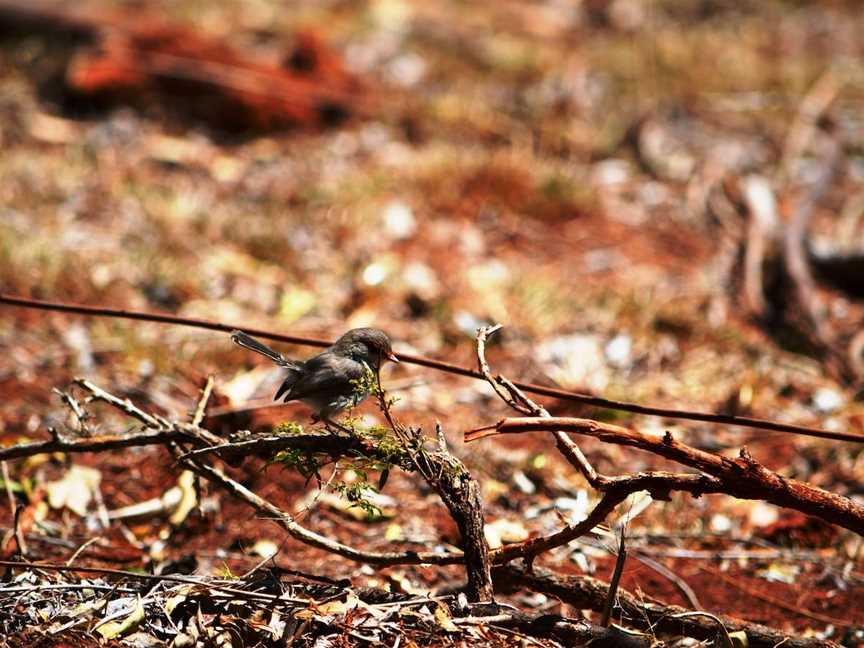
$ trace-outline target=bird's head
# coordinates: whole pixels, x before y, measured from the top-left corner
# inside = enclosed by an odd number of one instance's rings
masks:
[[[382,363],[387,360],[399,362],[392,350],[391,342],[386,333],[378,329],[370,328],[357,328],[348,331],[338,339],[334,345],[334,349],[358,361],[367,363],[373,370],[377,371]]]

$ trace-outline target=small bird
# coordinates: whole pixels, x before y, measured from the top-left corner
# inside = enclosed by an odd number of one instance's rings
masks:
[[[367,398],[371,390],[366,377],[371,374],[376,376],[382,363],[387,360],[399,362],[392,350],[389,337],[382,330],[371,328],[357,328],[348,331],[321,353],[304,361],[291,360],[242,331],[234,330],[230,338],[238,345],[263,355],[288,370],[288,374],[277,391],[274,400],[278,400],[284,396],[283,402],[299,400],[310,406],[315,414],[314,418],[332,423],[331,417],[344,409],[355,406]]]

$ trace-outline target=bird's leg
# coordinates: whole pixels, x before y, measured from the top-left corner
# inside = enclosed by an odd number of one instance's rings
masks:
[[[322,416],[319,420],[323,421],[327,430],[333,433],[338,430],[352,437],[354,434],[353,430],[339,423],[328,417]]]

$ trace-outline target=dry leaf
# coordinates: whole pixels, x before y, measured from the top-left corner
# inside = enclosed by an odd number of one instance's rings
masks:
[[[95,469],[77,465],[72,465],[61,480],[56,481],[46,484],[49,505],[55,509],[66,507],[81,517],[86,515],[88,506],[93,498],[94,491],[98,488],[101,481],[101,472]]]
[[[140,596],[138,596],[134,607],[129,614],[122,618],[104,623],[95,629],[104,639],[110,639],[124,635],[136,628],[145,619],[145,611]]]

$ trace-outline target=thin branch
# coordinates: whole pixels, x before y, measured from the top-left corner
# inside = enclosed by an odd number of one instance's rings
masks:
[[[500,375],[493,379],[490,368],[485,356],[485,346],[487,338],[501,328],[500,324],[491,327],[482,327],[478,329],[476,338],[477,342],[477,353],[479,370],[501,399],[510,406],[521,413],[531,416],[550,417],[548,411],[531,400],[513,383]],[[557,448],[562,454],[586,479],[595,488],[602,479],[584,455],[579,447],[566,433],[558,431],[555,434]]]
[[[843,441],[864,443],[864,436],[837,432],[817,428],[746,417],[645,406],[633,403],[602,398],[552,387],[520,382],[513,382],[521,390],[534,394],[609,409],[667,418],[693,420],[804,435]],[[20,307],[57,311],[82,315],[121,318],[182,325],[229,333],[241,327],[233,324],[224,324],[206,320],[187,318],[158,313],[97,307],[39,300],[0,294],[0,303]],[[481,372],[453,364],[424,357],[400,353],[398,357],[401,362],[423,366],[450,373],[477,379],[485,379]],[[245,332],[267,339],[293,344],[320,347],[330,346],[331,342],[320,339],[279,334],[259,329],[242,328]]]
[[[614,606],[621,577],[626,560],[627,554],[625,542],[625,531],[623,527],[620,531],[620,537],[619,548],[613,573],[609,585],[609,591],[601,615],[600,625],[608,628],[611,618],[612,611]]]
[[[63,438],[58,435],[53,440],[20,444],[8,447],[0,448],[0,460],[8,460],[24,458],[36,455],[57,452],[69,453],[100,452],[125,448],[150,445],[164,445],[171,441],[188,439],[187,435],[182,431],[174,429],[145,429],[134,434],[121,436],[113,435],[68,439]]]
[[[103,390],[85,378],[74,378],[73,383],[78,385],[85,390],[91,393],[94,399],[104,402],[124,412],[129,416],[139,421],[149,428],[154,429],[169,429],[170,425],[164,418],[151,415],[145,412],[136,406],[128,399],[121,399]]]
[[[264,516],[275,519],[294,538],[310,546],[316,547],[354,561],[380,565],[411,564],[431,564],[440,565],[461,563],[464,559],[461,553],[441,553],[408,551],[383,553],[362,551],[335,541],[307,529],[296,522],[292,516],[232,479],[217,469],[207,465],[184,459],[180,463],[203,477],[223,487],[235,496],[249,504]]]
[[[209,375],[200,397],[192,418],[191,425],[199,428],[204,419],[208,403],[214,387],[215,382],[213,376]]]
[[[603,522],[612,511],[631,494],[640,491],[648,491],[655,500],[668,500],[672,491],[688,492],[697,497],[705,494],[722,492],[722,484],[720,480],[704,475],[678,474],[659,472],[638,473],[630,476],[609,478],[601,487],[603,495],[600,501],[584,520],[567,526],[551,534],[504,546],[491,552],[491,559],[494,564],[502,564],[520,558],[526,558],[529,562],[539,554],[564,545],[584,535]]]
[[[84,409],[80,402],[67,392],[55,388],[51,390],[60,397],[63,401],[72,411],[79,423],[81,433],[82,432],[87,432],[86,420],[90,417]]]

